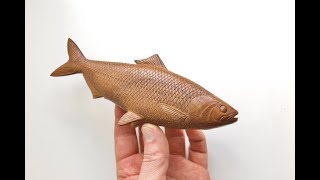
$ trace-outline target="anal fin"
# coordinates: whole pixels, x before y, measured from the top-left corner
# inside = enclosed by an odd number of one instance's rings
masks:
[[[137,121],[143,119],[143,117],[132,112],[129,111],[123,115],[120,119],[118,123],[119,125],[123,125]]]
[[[103,97],[94,87],[90,81],[84,76],[85,81],[86,79],[87,84],[90,89],[94,99],[98,98]]]

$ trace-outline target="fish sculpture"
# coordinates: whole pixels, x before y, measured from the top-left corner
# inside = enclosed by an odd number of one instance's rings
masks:
[[[145,59],[135,60],[136,64],[132,64],[116,62],[109,62],[90,60],[85,57],[75,43],[69,37],[68,42],[68,50],[69,60],[53,72],[50,76],[64,76],[78,73],[82,73],[86,82],[90,89],[94,98],[98,98],[103,97],[113,102],[127,112],[121,117],[118,123],[120,125],[125,125],[130,123],[134,127],[146,123],[150,123],[161,126],[183,129],[209,129],[218,127],[236,122],[238,118],[234,117],[239,113],[235,109],[225,102],[199,85],[192,81],[168,70],[160,58],[157,54]]]

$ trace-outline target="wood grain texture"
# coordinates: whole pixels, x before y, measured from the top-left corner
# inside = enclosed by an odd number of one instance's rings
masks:
[[[188,79],[167,70],[164,64],[158,55],[154,55],[149,58],[134,61],[138,64],[131,64],[115,62],[107,62],[90,60],[84,57],[77,45],[69,38],[68,45],[69,61],[54,71],[51,76],[63,76],[78,73],[82,73],[93,95],[93,98],[103,97],[113,102],[125,110],[130,112],[120,124],[124,126],[125,122],[139,124],[146,122],[167,127],[176,128],[188,128],[209,129],[232,123],[237,121],[236,115],[239,113],[225,102],[197,84]]]

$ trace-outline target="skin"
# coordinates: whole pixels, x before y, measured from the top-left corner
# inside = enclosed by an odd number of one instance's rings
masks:
[[[185,141],[184,130],[179,129],[165,128],[165,133],[157,126],[150,124],[145,124],[139,127],[139,132],[141,152],[139,152],[137,135],[134,128],[129,125],[120,126],[117,124],[122,115],[126,112],[116,106],[115,109],[115,127],[114,132],[117,178],[120,180],[143,180],[147,179],[158,180],[162,180],[166,179],[170,180],[201,179],[206,180],[210,179],[208,171],[208,159],[206,142],[204,134],[201,130],[186,130],[187,137],[190,143],[188,159],[186,158],[185,149]]]

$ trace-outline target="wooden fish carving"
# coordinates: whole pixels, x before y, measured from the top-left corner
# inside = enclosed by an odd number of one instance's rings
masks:
[[[50,76],[63,76],[78,73],[82,73],[92,93],[94,98],[104,97],[127,111],[118,122],[119,125],[124,125],[130,123],[135,126],[145,123],[151,123],[157,125],[173,128],[187,128],[208,129],[218,127],[236,122],[238,118],[234,117],[239,113],[235,109],[222,100],[192,81],[172,72],[167,69],[158,55],[156,54],[146,59],[135,60],[136,64],[131,64],[115,62],[107,62],[90,60],[86,59],[76,44],[70,38],[68,41],[68,48],[69,60],[53,72]]]

